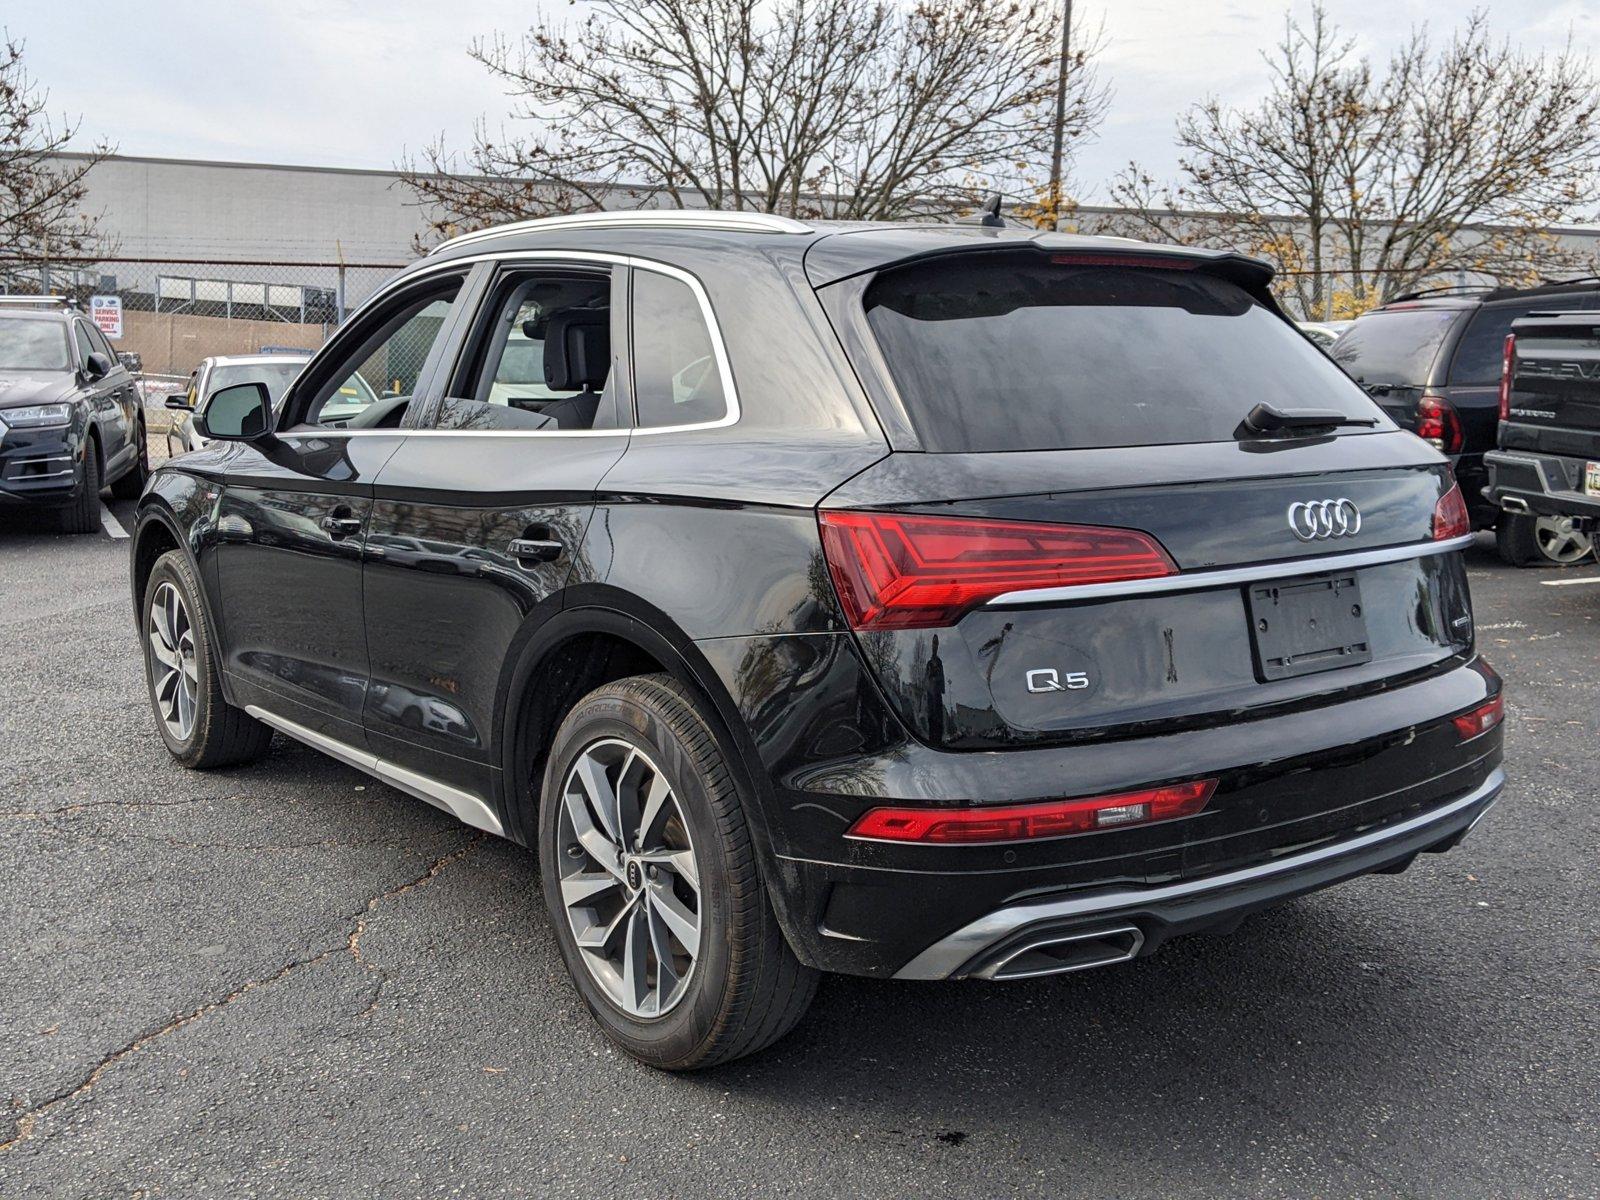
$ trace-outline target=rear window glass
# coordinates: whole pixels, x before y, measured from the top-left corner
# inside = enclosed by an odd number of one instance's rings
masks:
[[[1404,309],[1373,312],[1361,317],[1343,333],[1330,351],[1332,358],[1360,383],[1420,388],[1431,383],[1430,373],[1443,343],[1466,310],[1451,309]]]
[[[1511,331],[1512,321],[1539,311],[1593,309],[1600,298],[1596,293],[1549,296],[1528,302],[1484,306],[1476,312],[1464,331],[1450,367],[1449,384],[1463,386],[1490,386],[1498,384],[1501,373],[1505,338]]]
[[[1262,400],[1283,408],[1320,408],[1366,419],[1379,415],[1373,405],[1315,346],[1238,286],[1197,270],[1111,266],[1032,252],[995,252],[953,261],[945,258],[886,272],[873,282],[864,299],[868,320],[924,448],[936,452],[1036,450],[1231,441],[1250,408]]]

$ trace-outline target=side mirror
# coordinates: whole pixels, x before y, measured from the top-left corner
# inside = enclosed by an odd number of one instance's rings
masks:
[[[98,352],[93,352],[88,355],[85,361],[84,373],[86,378],[92,381],[104,378],[113,368],[113,364],[107,356]]]
[[[265,383],[249,382],[223,388],[212,394],[205,412],[194,417],[194,429],[201,436],[212,440],[250,442],[269,436],[272,428],[272,410],[269,392]]]
[[[169,409],[188,411],[192,411],[193,407],[188,398],[188,391],[168,394],[163,405]]]

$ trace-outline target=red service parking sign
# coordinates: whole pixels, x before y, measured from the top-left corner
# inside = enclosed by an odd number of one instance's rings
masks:
[[[123,310],[120,296],[112,295],[96,295],[91,297],[91,315],[100,332],[109,340],[120,339],[123,335]]]

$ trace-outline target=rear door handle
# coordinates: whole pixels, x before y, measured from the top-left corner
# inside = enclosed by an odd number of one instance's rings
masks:
[[[362,519],[357,517],[332,514],[323,517],[319,523],[320,527],[334,539],[340,539],[359,534],[362,527]]]
[[[511,541],[507,548],[511,556],[522,562],[550,562],[559,558],[564,548],[560,540],[552,539],[518,538]]]

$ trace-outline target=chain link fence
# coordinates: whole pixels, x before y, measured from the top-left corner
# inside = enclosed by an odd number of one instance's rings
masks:
[[[185,261],[122,258],[8,261],[0,257],[0,295],[68,295],[89,311],[92,296],[118,296],[122,304],[122,334],[112,342],[118,353],[137,355],[140,373],[153,385],[182,382],[203,358],[212,356],[304,351],[318,349],[348,314],[405,264],[349,264],[333,262]]]

